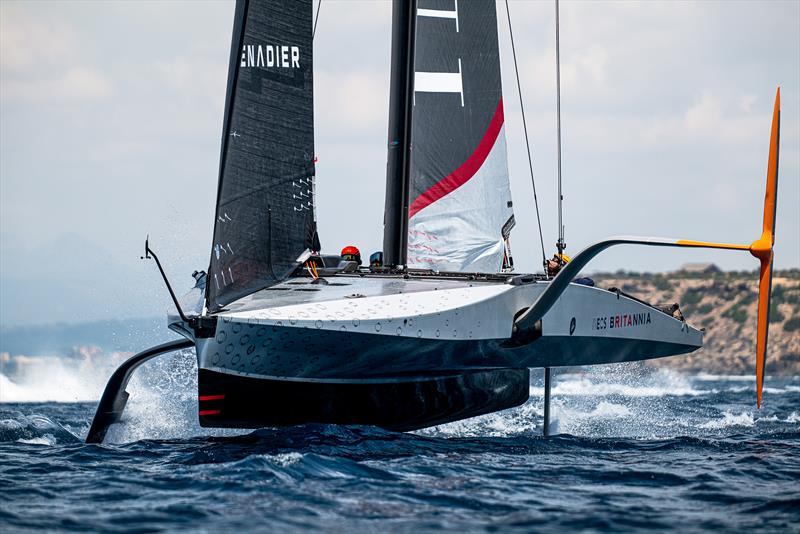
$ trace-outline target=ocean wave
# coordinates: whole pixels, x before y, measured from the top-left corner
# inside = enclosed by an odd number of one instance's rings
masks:
[[[620,417],[624,417],[632,415],[631,410],[625,405],[602,401],[597,406],[589,415],[591,417],[605,417],[609,418]]]
[[[531,434],[540,435],[543,413],[543,403],[534,396],[521,406],[501,411],[415,431],[415,434],[428,436],[443,437],[504,437]]]
[[[287,452],[289,453],[269,454],[260,455],[270,462],[281,467],[287,467],[296,464],[302,460],[305,455],[297,452]]]
[[[122,420],[111,426],[105,441],[109,443],[126,443],[146,439],[166,439],[210,435],[230,435],[242,432],[227,430],[211,430],[200,427],[197,416],[197,378],[196,361],[193,351],[182,351],[144,363],[134,374],[126,390],[130,395]],[[12,378],[0,372],[0,403],[61,403],[94,402],[99,399],[108,378],[120,362],[130,355],[125,353],[93,354],[92,358],[16,356],[18,373]],[[38,434],[26,439],[42,440],[43,436]],[[88,424],[81,431],[88,432]]]
[[[800,420],[796,412],[778,419],[754,419],[750,413],[727,413],[720,416],[714,409],[703,416],[694,411],[676,419],[670,411],[671,405],[678,402],[692,402],[691,398],[726,393],[744,393],[755,388],[739,383],[753,380],[752,376],[686,375],[668,370],[653,370],[640,364],[619,364],[588,369],[584,372],[554,372],[552,415],[552,432],[579,436],[644,438],[673,436],[687,431],[691,427],[709,430],[771,422],[795,423]],[[200,427],[197,415],[197,369],[193,351],[185,351],[150,361],[137,370],[127,389],[130,395],[122,420],[109,429],[106,441],[113,444],[152,439],[158,440],[191,438],[198,436],[235,436],[249,431],[233,429],[211,429]],[[27,363],[27,371],[14,378],[0,373],[0,401],[5,403],[94,401],[98,398],[108,376],[125,354],[113,354],[90,362],[67,358],[44,358],[38,363]],[[529,401],[518,407],[419,431],[420,435],[443,437],[494,437],[537,436],[542,434],[543,404],[541,385],[531,385]],[[57,432],[22,432],[16,438],[44,445],[65,437]],[[800,392],[800,386],[783,382],[764,389],[767,396]],[[76,425],[78,434],[88,431],[88,420],[84,426]],[[541,379],[534,370],[534,384]]]
[[[690,386],[668,387],[657,385],[643,385],[639,386],[621,383],[596,383],[591,381],[562,382],[552,389],[552,395],[567,396],[600,396],[619,395],[627,397],[653,397],[676,396],[695,396],[716,393],[716,390],[699,390]]]
[[[752,427],[767,423],[793,423],[800,422],[800,418],[796,412],[793,412],[784,419],[777,414],[764,415],[759,417],[757,412],[751,412],[743,411],[738,413],[726,410],[722,413],[722,417],[718,417],[707,421],[698,425],[699,428],[710,430],[717,430],[738,427]]]
[[[694,375],[693,379],[700,381],[722,381],[733,382],[752,381],[754,376],[750,375],[732,375],[714,374],[701,372]]]
[[[5,419],[0,419],[0,443],[9,442],[15,442],[44,445],[54,445],[58,443],[72,443],[82,441],[79,437],[75,435],[60,424],[43,415],[36,414],[26,415],[18,413],[4,414]]]
[[[711,399],[747,395],[755,386],[741,384],[745,379],[753,383],[753,376],[737,377],[731,381],[712,375],[721,383],[711,384],[711,375],[698,377],[667,370],[652,371],[637,365],[623,364],[580,373],[555,371],[553,377],[551,413],[551,433],[610,438],[658,439],[698,432],[702,434],[726,428],[750,427],[756,424],[778,424],[798,420],[797,414],[786,419],[786,415],[770,413],[759,418],[745,411],[721,414],[706,404]],[[507,437],[542,434],[543,416],[543,393],[541,383],[535,375],[530,390],[530,398],[523,406],[416,432],[420,434],[442,437]],[[766,394],[781,395],[790,392],[794,386],[778,384],[765,390]],[[702,404],[676,417],[674,405],[694,402]]]
[[[739,393],[747,391],[754,390],[755,389],[754,385],[750,385],[752,386],[739,386],[731,387],[724,389],[725,392],[734,393]]]
[[[99,399],[106,381],[116,366],[127,355],[119,353],[115,353],[102,358],[83,359],[64,357],[33,357],[19,356],[13,357],[18,371],[13,377],[0,372],[0,403],[73,402],[84,402],[95,401]]]
[[[657,372],[648,374],[639,367],[625,366],[614,366],[599,372],[590,372],[579,374],[571,374],[558,375],[551,392],[555,396],[602,396],[617,395],[629,397],[699,396],[716,393],[716,389],[697,389],[687,376],[668,370],[661,370]],[[541,389],[531,388],[531,394],[541,394]]]
[[[787,386],[783,388],[768,387],[764,386],[763,391],[764,395],[780,395],[784,394],[797,393],[800,389],[792,386]],[[752,390],[755,391],[755,385],[753,385]]]
[[[28,439],[20,439],[15,441],[20,443],[34,445],[53,446],[57,444],[57,439],[53,436],[47,433],[47,435],[40,437]]]
[[[745,392],[734,399],[730,396],[600,399],[596,397],[562,397],[554,406],[563,435],[543,440],[532,426],[541,422],[541,398],[531,399],[521,407],[462,423],[461,431],[436,437],[386,431],[366,426],[311,425],[259,429],[237,438],[149,439],[120,446],[80,445],[74,437],[58,437],[57,421],[74,423],[86,418],[86,405],[57,403],[32,407],[45,416],[23,416],[13,410],[31,410],[31,406],[0,407],[0,426],[12,441],[0,444],[5,520],[8,529],[53,531],[74,523],[85,530],[110,531],[134,527],[153,530],[248,530],[256,517],[270,517],[270,525],[288,531],[398,530],[403,531],[500,529],[530,531],[545,523],[557,530],[668,530],[678,530],[684,524],[675,517],[698,517],[698,505],[704,510],[697,531],[736,531],[749,526],[796,524],[797,516],[796,478],[798,427],[781,425],[785,419],[798,419],[798,410],[786,396],[761,418],[747,409],[754,399]],[[649,439],[621,437],[621,433],[641,434],[657,423],[669,428],[666,436]],[[698,428],[697,422],[723,421],[727,416],[731,426],[726,430]],[[152,399],[141,397],[141,409],[156,409]],[[489,438],[492,428],[516,435]],[[477,431],[481,435],[474,438],[456,436]]]
[[[769,387],[765,386],[762,392],[766,395],[780,395],[800,392],[800,387],[791,385],[788,385],[784,387]],[[754,393],[756,389],[755,384],[755,378],[750,377],[751,384],[747,386],[737,386],[726,388],[722,391],[736,393],[751,391]]]
[[[732,427],[753,427],[756,421],[752,413],[742,412],[737,414],[727,411],[725,411],[722,418],[711,420],[699,425],[700,428],[717,430]]]

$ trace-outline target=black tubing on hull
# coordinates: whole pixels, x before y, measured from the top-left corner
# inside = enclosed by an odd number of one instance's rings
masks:
[[[108,382],[99,403],[88,434],[85,443],[102,443],[110,426],[119,420],[123,412],[129,396],[125,389],[134,371],[142,364],[160,354],[193,347],[195,342],[187,339],[180,339],[152,347],[133,356],[127,360],[113,373]]]
[[[520,405],[529,398],[529,369],[505,369],[471,372],[442,377],[419,377],[383,382],[302,382],[250,377],[199,369],[199,419],[202,427],[256,428],[266,426],[287,426],[308,423],[351,424],[373,425],[396,431],[410,431],[475,416]]]

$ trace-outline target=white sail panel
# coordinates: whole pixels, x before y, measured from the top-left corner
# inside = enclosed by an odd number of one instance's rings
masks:
[[[507,167],[505,130],[502,126],[485,159],[472,177],[459,186],[413,213],[409,221],[408,263],[410,267],[431,269],[439,271],[477,272],[498,272],[502,266],[505,249],[504,238],[501,231],[513,217]]]

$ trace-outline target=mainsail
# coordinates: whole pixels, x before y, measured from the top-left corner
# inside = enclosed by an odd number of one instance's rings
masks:
[[[319,250],[314,211],[314,173],[312,38],[312,0],[237,0],[229,68],[215,224],[207,288],[207,306],[215,312],[234,300],[288,277],[301,261],[306,250]]]
[[[418,0],[417,6],[409,178],[408,263],[410,267],[463,272],[498,272],[503,264],[506,239],[514,223],[508,174],[495,0]]]

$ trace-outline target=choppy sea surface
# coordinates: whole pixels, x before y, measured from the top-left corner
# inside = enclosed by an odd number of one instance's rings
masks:
[[[755,410],[753,377],[684,375],[633,365],[604,366],[583,372],[557,373],[553,393],[556,437],[542,438],[541,375],[533,373],[530,400],[521,407],[413,433],[392,433],[372,427],[309,425],[242,432],[205,430],[198,426],[192,355],[185,354],[146,365],[127,389],[132,394],[123,422],[112,427],[104,446],[83,444],[108,368],[96,369],[52,361],[19,378],[0,375],[0,531],[140,532],[189,530],[202,532],[314,530],[344,532],[458,530],[543,531],[731,531],[800,532],[800,378],[767,378],[762,411]]]

